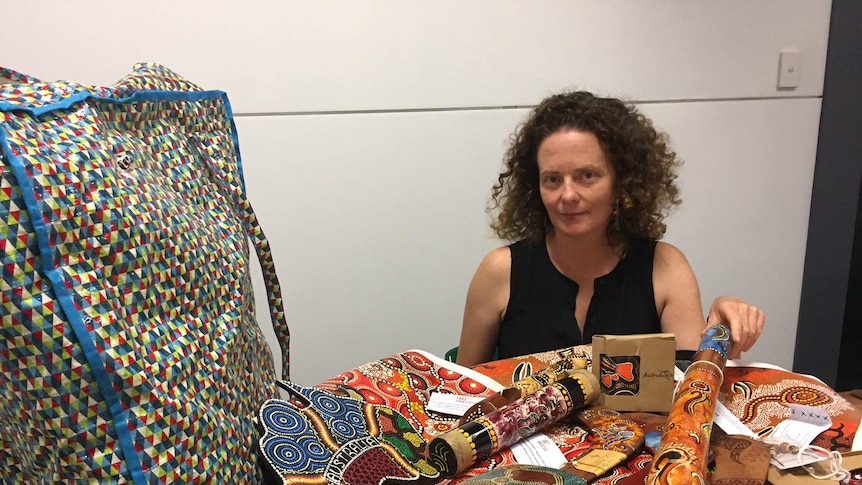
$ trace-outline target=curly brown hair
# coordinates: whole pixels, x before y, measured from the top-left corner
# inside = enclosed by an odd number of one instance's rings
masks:
[[[540,144],[549,136],[561,130],[570,129],[593,133],[597,138],[614,170],[616,200],[612,218],[606,232],[610,244],[626,246],[636,238],[660,239],[666,231],[664,219],[672,207],[681,203],[676,182],[676,168],[683,163],[670,147],[667,134],[657,131],[651,122],[633,106],[615,98],[602,98],[585,91],[559,93],[544,99],[515,130],[505,157],[505,170],[498,176],[488,208],[493,220],[490,226],[501,239],[511,241],[526,239],[536,242],[541,241],[553,228],[541,199],[537,155]]]

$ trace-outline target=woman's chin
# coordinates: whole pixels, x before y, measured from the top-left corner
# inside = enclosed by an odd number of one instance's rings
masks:
[[[600,231],[595,228],[587,227],[577,224],[573,224],[571,225],[562,225],[554,227],[556,232],[561,235],[572,238],[586,238],[595,235],[600,234]]]

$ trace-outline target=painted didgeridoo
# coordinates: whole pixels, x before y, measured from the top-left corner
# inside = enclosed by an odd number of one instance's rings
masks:
[[[475,420],[468,422],[433,439],[428,446],[429,461],[443,477],[450,478],[459,474],[477,462],[527,437],[570,414],[593,403],[598,396],[599,384],[594,375],[586,370],[579,370],[556,382]]]
[[[587,358],[582,355],[570,355],[555,362],[541,371],[517,381],[512,386],[494,394],[471,406],[460,420],[458,425],[477,419],[509,404],[520,398],[533,393],[558,381],[579,370],[587,369]]]
[[[693,484],[706,483],[707,456],[713,419],[723,378],[723,371],[731,344],[730,331],[726,325],[715,325],[707,329],[696,354],[677,390],[662,437],[655,454],[647,481],[647,485]]]

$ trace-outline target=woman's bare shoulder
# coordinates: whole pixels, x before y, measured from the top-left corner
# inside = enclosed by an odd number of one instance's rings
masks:
[[[684,254],[678,247],[666,242],[658,241],[656,245],[654,257],[654,271],[659,273],[668,272],[672,272],[679,269],[680,267],[685,268],[689,267],[689,263]]]
[[[492,250],[488,253],[479,265],[471,283],[471,293],[479,295],[483,298],[494,298],[494,300],[500,300],[504,295],[508,301],[509,282],[509,278],[512,268],[512,256],[508,246],[503,246]]]
[[[671,244],[662,242],[658,242],[655,249],[653,275],[653,283],[657,306],[661,315],[666,304],[685,295],[684,299],[691,295],[696,295],[696,299],[699,306],[699,291],[696,278],[692,268],[683,252]]]
[[[505,269],[507,272],[511,267],[511,249],[507,246],[501,246],[490,251],[484,258],[481,264],[495,270]]]

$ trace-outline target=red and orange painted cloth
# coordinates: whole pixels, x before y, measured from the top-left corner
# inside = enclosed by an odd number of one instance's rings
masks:
[[[425,459],[427,442],[437,435],[457,427],[457,418],[427,409],[432,392],[486,396],[503,387],[480,374],[420,351],[406,351],[353,368],[312,388],[281,381],[280,386],[289,394],[289,399],[270,399],[264,402],[255,418],[260,436],[258,445],[268,482],[289,485],[323,485],[329,483],[352,485],[378,484],[389,478],[405,482],[440,478],[439,472]]]
[[[459,426],[457,418],[430,411],[426,408],[432,391],[488,396],[514,384],[515,369],[534,369],[533,374],[576,352],[583,356],[583,349],[566,349],[497,363],[495,368],[509,379],[496,380],[419,351],[408,351],[365,364],[310,388],[284,383],[291,388],[289,400],[272,399],[266,402],[257,417],[262,437],[259,444],[274,483],[321,484],[336,478],[347,485],[361,485],[384,475],[406,481],[434,480],[439,485],[453,484],[504,466],[518,464],[510,448],[501,449],[476,463],[463,473],[452,479],[443,478],[423,462],[423,450],[432,439]],[[566,459],[571,460],[589,451],[595,434],[572,420],[564,420],[540,431],[558,446]],[[594,482],[600,485],[609,485],[648,466],[649,455],[637,453],[634,458]],[[303,423],[313,423],[304,427],[299,441],[293,427]]]
[[[811,444],[825,448],[842,452],[862,450],[862,435],[859,431],[862,413],[831,387],[815,377],[797,373],[766,364],[749,364],[737,367],[732,360],[724,369],[724,383],[721,388],[720,399],[730,412],[758,436],[766,436],[782,421],[790,415],[790,404],[814,406],[829,414],[832,422],[831,427],[819,434]]]

